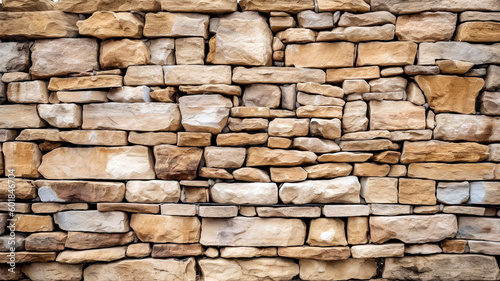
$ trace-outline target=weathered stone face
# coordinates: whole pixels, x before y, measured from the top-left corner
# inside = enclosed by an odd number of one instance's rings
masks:
[[[199,163],[200,163],[203,152],[201,149],[193,147],[178,147],[170,145],[159,145],[154,147],[154,153],[156,161],[155,166],[155,171],[158,177],[158,178],[168,180],[181,180],[185,179],[188,180],[196,178]]]
[[[208,36],[208,30],[209,16],[207,15],[191,13],[177,13],[161,12],[156,14],[152,13],[146,13],[144,31],[144,36],[149,37],[174,37],[197,36],[207,38]]]
[[[38,189],[38,195],[42,202],[120,202],[123,200],[125,192],[125,185],[121,183],[103,182],[70,181],[61,181],[39,180],[34,183]]]
[[[300,259],[300,278],[304,280],[318,280],[316,281],[325,280],[347,280],[352,278],[359,279],[368,279],[374,277],[377,271],[377,265],[375,259],[355,259],[351,258],[346,260],[334,261],[320,261],[312,259]],[[356,268],[356,270],[352,270],[352,268]]]
[[[410,102],[404,101],[370,101],[369,105],[370,109],[370,130],[400,130],[425,129],[426,124],[425,107],[417,106]]]
[[[220,133],[225,126],[229,115],[229,109],[232,105],[231,100],[221,95],[213,95],[209,96],[205,95],[192,95],[179,98],[179,106],[182,117],[182,126],[188,131],[206,131],[215,134]]]
[[[314,43],[303,45],[293,44],[287,45],[285,53],[285,65],[287,66],[323,68],[344,67],[354,66],[354,44],[342,42],[343,43]]]
[[[268,26],[265,18],[256,12],[237,12],[220,18],[215,37],[210,40],[210,53],[208,54],[207,61],[214,64],[255,65],[268,66],[272,64],[272,47],[272,33]]]
[[[279,194],[282,201],[286,204],[290,203],[297,204],[320,203],[359,203],[360,201],[359,195],[360,189],[360,185],[357,177],[350,176],[346,177],[341,177],[329,180],[320,180],[308,181],[297,183],[286,183],[281,186]]]
[[[186,217],[168,216],[141,214],[133,214],[130,222],[130,226],[134,231],[139,239],[144,242],[167,243],[193,243],[198,242],[200,235],[200,223],[197,217]]]
[[[494,142],[500,140],[500,135],[498,129],[500,126],[500,119],[486,116],[449,114],[438,114],[436,117],[436,126],[434,136],[433,138],[452,141],[455,140],[459,140],[481,142]]]
[[[49,11],[33,12],[18,12],[14,13],[6,12],[0,12],[0,38],[17,37],[31,39],[48,38],[77,37],[78,33],[78,29],[76,23],[78,20],[78,16],[64,13],[60,11]]]
[[[253,280],[257,278],[264,280],[287,280],[292,278],[299,273],[299,266],[290,259],[278,258],[261,258],[249,260],[239,259],[225,259],[220,258],[216,259],[202,259],[199,262],[203,277],[207,280],[217,280],[226,281],[238,279],[245,280]],[[257,276],[254,272],[259,272]]]
[[[68,211],[64,212],[60,212],[54,215],[54,221],[63,231],[77,231],[107,233],[124,233],[130,231],[128,216],[126,213],[120,212],[110,212],[88,211]]]
[[[131,13],[96,12],[91,15],[91,17],[86,20],[77,22],[80,34],[96,37],[100,39],[106,39],[116,37],[120,37],[141,38],[144,25],[143,21],[138,17]]]
[[[449,41],[453,36],[455,29],[455,24],[457,20],[457,15],[453,13],[441,12],[427,12],[419,14],[399,16],[396,25],[396,34],[399,40],[405,40],[417,42],[432,41]]]
[[[213,245],[224,246],[255,246],[259,247],[266,246],[295,246],[303,244],[306,236],[306,228],[305,223],[300,220],[296,219],[266,218],[248,218],[239,217],[228,219],[203,219],[200,243],[207,246]]]
[[[149,63],[151,54],[146,45],[143,41],[137,40],[124,39],[120,40],[107,40],[101,43],[99,61],[102,68],[104,69],[125,68],[132,65],[144,65]],[[129,84],[130,80],[126,82]]]
[[[79,0],[66,0],[62,1],[58,1],[55,5],[55,9],[71,13],[78,13],[89,14],[93,13],[97,11],[113,11],[117,12],[122,11],[129,11],[133,10],[146,12],[149,11],[155,11],[159,10],[160,6],[159,2],[153,2],[145,0],[119,0],[110,2],[105,0],[93,0],[89,1]]]
[[[211,189],[211,193],[213,201],[218,203],[225,204],[274,204],[278,203],[278,189],[276,183],[216,183]]]

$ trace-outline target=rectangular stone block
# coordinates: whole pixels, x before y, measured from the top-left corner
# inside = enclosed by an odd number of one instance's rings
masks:
[[[38,128],[46,126],[46,122],[41,119],[38,114],[36,105],[21,105],[13,104],[11,105],[0,105],[0,128],[7,128],[11,129],[20,128]]]
[[[464,42],[447,42],[425,43],[426,42],[419,44],[418,59],[418,65],[434,65],[437,60],[454,60],[470,62],[477,65],[484,64],[500,64],[500,43],[490,45],[476,44],[472,44]]]
[[[406,101],[370,101],[369,108],[370,130],[410,130],[414,129],[416,130],[425,129],[426,125],[425,107],[414,105],[413,103]]]
[[[147,13],[145,19],[144,36],[149,37],[185,37],[194,36],[208,38],[208,26],[210,17],[208,15],[192,13],[180,13],[160,12],[158,13]]]
[[[456,141],[460,140],[478,142],[496,142],[500,141],[500,118],[492,117],[481,115],[448,114],[447,114],[438,114],[436,117],[436,126],[434,130],[434,138],[443,140]]]
[[[380,70],[379,66],[368,66],[364,67],[346,68],[327,69],[326,74],[327,74],[326,81],[330,83],[339,83],[345,80],[366,79],[373,79],[380,78]]]
[[[445,0],[437,1],[427,0],[410,2],[405,0],[372,0],[371,5],[373,11],[389,11],[395,14],[408,14],[419,13],[425,11],[444,11],[461,12],[469,10],[492,11],[498,11],[500,8],[500,2],[493,0],[473,1],[473,2],[466,0]]]
[[[230,219],[203,219],[200,243],[206,246],[254,246],[258,247],[275,246],[298,246],[304,244],[306,233],[306,227],[305,223],[298,219],[262,218],[237,217]]]
[[[417,51],[417,44],[410,42],[401,42],[380,42],[360,43],[358,47],[358,52],[356,66],[374,65],[385,66],[390,66],[413,65]]]
[[[137,131],[178,131],[181,127],[181,115],[177,105],[169,103],[105,103],[101,104],[91,104],[83,106],[83,120],[82,129],[109,129]]]
[[[14,13],[10,12],[0,12],[0,38],[5,39],[15,37],[20,37],[29,39],[48,38],[75,37],[78,35],[78,29],[76,25],[78,19],[78,15],[67,14],[60,11],[38,11],[36,12],[18,12]]]
[[[295,44],[287,45],[285,52],[285,66],[305,67],[322,68],[345,67],[352,67],[354,64],[355,53],[354,44],[345,42],[339,43],[314,43],[302,45]]]
[[[457,238],[470,239],[482,240],[491,241],[500,241],[500,218],[471,217],[473,216],[461,216],[458,220],[458,227]]]
[[[105,0],[62,0],[55,3],[55,9],[70,13],[83,14],[91,14],[97,11],[112,11],[116,12],[133,11],[142,11],[146,12],[157,11],[160,9],[160,5],[158,1],[140,0],[115,0],[111,1]]]
[[[133,214],[131,218],[130,226],[134,231],[139,239],[144,242],[167,243],[196,243],[199,241],[201,224],[197,217],[166,216],[162,215],[137,214]]]
[[[235,0],[208,1],[190,0],[160,0],[162,11],[179,12],[188,12],[211,13],[222,13],[235,12],[238,7],[237,1]]]
[[[118,75],[99,75],[97,76],[91,76],[75,77],[63,78],[51,77],[49,84],[49,90],[53,91],[74,90],[91,89],[110,88],[123,87],[123,80],[122,76]]]
[[[488,180],[500,178],[499,171],[495,171],[497,165],[490,163],[453,164],[439,163],[411,163],[408,168],[408,176],[410,177],[431,179],[438,180],[454,181],[471,180]]]
[[[233,82],[240,84],[268,83],[283,84],[287,84],[307,82],[325,83],[325,71],[318,69],[297,68],[291,67],[254,67],[250,68],[240,67],[235,67],[233,71]]]
[[[110,212],[88,211],[67,211],[54,214],[54,221],[62,230],[67,231],[97,232],[110,233],[124,233],[130,231],[128,216],[125,212]]]
[[[123,183],[106,182],[68,181],[61,181],[39,180],[34,182],[38,189],[38,194],[42,202],[120,202],[123,200],[125,193],[125,184]]]
[[[231,84],[231,66],[188,65],[174,65],[172,66],[165,66],[163,67],[165,78],[165,84],[170,86],[187,85],[217,84]]]

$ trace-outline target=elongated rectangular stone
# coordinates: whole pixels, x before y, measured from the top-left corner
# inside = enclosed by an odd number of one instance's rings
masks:
[[[406,42],[402,41],[400,42],[380,42],[360,43],[358,49],[358,53],[356,65],[359,66],[371,65],[388,66],[413,65],[418,45],[412,42]]]
[[[131,146],[129,147],[107,147],[77,148],[65,147],[55,149],[44,155],[42,163],[39,168],[39,172],[47,179],[155,179],[155,173],[153,167],[153,156],[151,152],[147,147],[141,146]]]
[[[145,19],[144,36],[149,37],[182,37],[193,36],[208,38],[208,26],[210,17],[208,15],[193,13],[180,13],[160,12],[155,14],[151,13],[146,14]]]
[[[466,0],[439,0],[441,1],[425,0],[412,1],[402,0],[371,0],[371,7],[373,11],[389,11],[395,14],[408,14],[419,13],[425,11],[442,11],[461,12],[469,10],[490,11],[496,11],[500,10],[500,2],[493,0],[472,1]]]
[[[457,143],[432,140],[431,141],[411,142],[405,142],[402,155],[401,156],[401,163],[426,162],[479,162],[488,158],[488,146],[475,143]]]
[[[458,229],[457,238],[472,239],[479,240],[496,241],[500,241],[500,218],[492,218],[465,216],[463,216],[458,219]]]
[[[109,233],[124,233],[130,231],[128,216],[125,212],[110,212],[88,211],[67,211],[65,212],[56,213],[54,216],[55,223],[64,231],[100,232]]]
[[[200,243],[206,246],[255,246],[259,247],[266,246],[298,246],[304,244],[306,233],[306,227],[305,223],[298,219],[264,218],[237,217],[229,219],[203,219]]]
[[[170,103],[105,103],[101,104],[91,104],[83,106],[83,120],[82,129],[109,129],[141,131],[178,131],[181,127],[181,115],[177,105]]]
[[[258,11],[266,13],[276,11],[282,11],[286,12],[295,13],[299,12],[303,10],[314,10],[314,0],[300,0],[291,2],[286,0],[271,0],[273,1],[265,0],[243,0],[238,3],[242,8],[243,11]]]
[[[261,183],[253,182],[251,183],[217,183],[212,187],[210,191],[212,199],[215,203],[228,204],[278,204],[278,186],[274,183]]]
[[[355,53],[354,44],[345,42],[341,42],[339,43],[314,43],[302,45],[296,44],[287,45],[285,52],[285,65],[287,66],[323,68],[338,67],[352,67],[354,64]]]
[[[233,71],[233,82],[240,84],[268,83],[285,84],[308,82],[325,83],[325,71],[318,69],[297,68],[291,67],[254,67],[250,68],[240,67],[235,67]]]
[[[476,44],[472,44],[464,42],[447,42],[425,43],[426,42],[419,44],[418,57],[418,65],[434,65],[437,60],[454,60],[470,62],[477,65],[482,64],[500,64],[500,43],[490,45]]]
[[[160,215],[138,214],[133,214],[131,219],[130,226],[134,231],[139,239],[144,242],[167,243],[195,243],[199,242],[200,230],[201,225],[197,217],[185,217]]]
[[[49,38],[76,37],[78,34],[78,29],[76,23],[79,19],[77,15],[67,14],[60,11],[38,11],[36,12],[0,12],[0,38],[4,39],[14,37],[20,37],[33,39],[38,38]]]
[[[398,130],[425,129],[426,124],[425,115],[425,107],[414,105],[413,103],[406,101],[370,101],[369,108],[370,130]]]
[[[107,0],[61,0],[55,3],[55,9],[70,13],[83,14],[91,14],[97,11],[113,11],[117,12],[132,11],[145,11],[143,12],[152,11],[157,11],[161,8],[157,1],[143,0],[115,0],[111,1]]]
[[[71,90],[94,89],[106,88],[123,87],[123,80],[122,76],[118,75],[99,75],[97,76],[93,76],[73,77],[65,78],[51,77],[49,84],[49,90],[54,91]]]
[[[496,142],[500,141],[500,118],[481,115],[446,114],[438,114],[436,117],[436,126],[434,130],[434,138],[438,139],[454,141],[461,140],[479,142]]]
[[[38,189],[38,194],[42,202],[120,202],[123,200],[125,193],[125,183],[105,182],[71,181],[61,181],[39,180],[34,183]]]
[[[371,79],[380,78],[380,70],[379,66],[367,66],[365,67],[341,68],[331,69],[327,69],[326,74],[327,74],[326,81],[330,83],[339,83],[345,80],[366,79]]]
[[[206,0],[202,1],[198,0],[160,0],[162,11],[181,12],[188,12],[211,13],[222,13],[233,12],[237,11],[238,5],[236,0],[220,0],[216,1]]]
[[[497,165],[490,163],[481,163],[459,164],[435,163],[411,163],[408,168],[408,176],[410,177],[440,180],[452,181],[475,180],[488,180],[500,178],[500,172],[495,172]]]
[[[165,78],[165,84],[173,86],[184,85],[220,84],[231,84],[231,67],[229,66],[182,65],[163,66]]]
[[[45,127],[46,122],[40,118],[38,114],[36,105],[23,105],[14,104],[10,105],[0,105],[0,128],[36,128]]]

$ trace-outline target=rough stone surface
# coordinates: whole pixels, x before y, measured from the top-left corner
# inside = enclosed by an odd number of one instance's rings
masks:
[[[208,36],[208,30],[209,16],[207,15],[192,13],[180,13],[160,12],[155,14],[151,13],[146,14],[143,34],[147,37],[178,37],[197,36],[207,38]]]
[[[376,130],[380,129],[385,130],[400,130],[421,129],[425,129],[426,124],[425,117],[426,119],[424,107],[417,106],[407,101],[370,101],[370,130]]]
[[[358,55],[356,63],[356,66],[376,65],[385,66],[390,66],[409,65],[413,64],[417,51],[417,44],[410,42],[372,42],[368,43],[360,43],[358,46]]]
[[[0,38],[19,37],[29,39],[49,38],[76,37],[78,34],[78,29],[76,25],[78,19],[77,15],[66,14],[60,11],[43,11],[31,12],[0,12]]]
[[[216,259],[201,259],[199,262],[204,280],[210,281],[215,280],[225,281],[234,280],[289,280],[299,273],[299,266],[290,259],[280,258],[259,258],[250,260],[238,259],[228,259],[218,258]]]
[[[489,154],[487,146],[475,143],[462,142],[462,143],[445,142],[441,141],[431,140],[432,141],[412,142],[405,142],[402,155],[401,156],[401,163],[426,162],[479,162],[487,159]]]
[[[188,180],[196,178],[197,170],[203,154],[203,150],[193,147],[178,147],[170,145],[159,145],[154,147],[154,153],[156,161],[155,166],[155,171],[158,177],[158,178],[168,180],[181,180],[185,179]]]
[[[211,189],[212,200],[217,203],[226,204],[278,204],[278,189],[276,183],[216,183]]]
[[[287,45],[285,52],[285,66],[306,67],[322,68],[345,67],[354,66],[354,44],[342,42],[343,43],[314,43],[303,45],[295,44]]]
[[[67,211],[65,212],[60,212],[54,215],[54,221],[62,230],[67,231],[101,232],[104,233],[124,233],[130,231],[128,216],[126,213],[120,212],[110,212],[88,211]]]
[[[433,42],[438,41],[448,41],[452,39],[455,30],[455,26],[457,19],[457,15],[453,13],[443,12],[427,12],[419,14],[399,16],[396,25],[396,34],[399,40],[406,41],[420,42],[429,41]]]
[[[68,181],[37,180],[35,183],[38,189],[38,194],[42,202],[120,202],[123,200],[125,192],[125,185],[121,183],[105,182]]]
[[[328,203],[360,203],[359,193],[361,187],[357,178],[358,177],[349,176],[328,180],[320,180],[308,181],[297,183],[286,183],[282,185],[279,192],[280,198],[285,204],[289,204]]]
[[[88,19],[78,22],[79,34],[96,37],[100,39],[106,39],[116,37],[120,37],[141,38],[144,25],[143,21],[138,17],[131,13],[96,12]]]
[[[304,259],[300,260],[300,278],[304,280],[313,280],[317,281],[326,280],[338,280],[361,279],[369,279],[373,277],[377,274],[377,265],[375,259],[355,259],[351,258],[346,260],[334,261],[322,261],[310,259]]]
[[[162,181],[154,180],[152,181],[128,181],[126,185],[126,192],[125,197],[128,202],[143,203],[162,203],[171,202],[175,203],[179,200],[181,191],[179,183],[176,181]]]
[[[143,41],[137,40],[124,39],[120,40],[107,40],[101,43],[99,61],[102,68],[107,69],[124,68],[135,65],[144,65],[149,63],[151,54],[146,45]],[[128,76],[125,84],[131,84],[130,77],[131,73],[127,71]]]
[[[194,243],[198,242],[200,235],[200,221],[195,217],[163,216],[164,215],[133,214],[130,222],[130,226],[134,231],[139,239],[143,242],[168,243]]]
[[[56,9],[70,13],[76,13],[89,14],[93,13],[97,11],[113,11],[117,12],[122,11],[129,11],[133,10],[146,12],[149,11],[155,11],[159,10],[160,6],[159,2],[154,2],[142,0],[121,0],[109,2],[105,0],[93,0],[89,1],[83,0],[63,0],[57,2],[55,6]]]

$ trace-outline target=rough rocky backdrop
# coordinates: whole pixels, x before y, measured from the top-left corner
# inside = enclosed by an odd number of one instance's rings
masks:
[[[500,42],[500,0],[239,0],[97,0],[4,0],[0,18],[0,202],[0,280],[110,280],[243,281],[372,279],[377,280],[500,280],[500,222]]]

